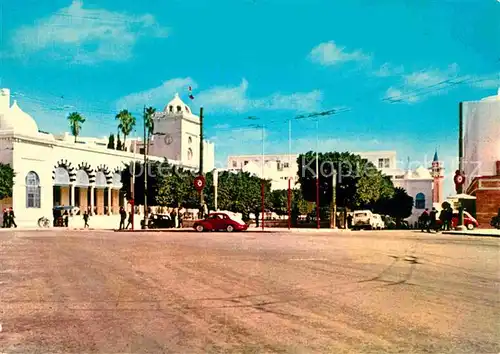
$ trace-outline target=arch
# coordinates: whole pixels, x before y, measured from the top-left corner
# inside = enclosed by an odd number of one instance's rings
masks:
[[[65,186],[70,185],[71,181],[69,173],[67,169],[63,167],[56,167],[54,171],[54,185],[61,186]]]
[[[108,167],[109,166],[103,165],[99,165],[96,170],[96,186],[97,184],[97,176],[98,172],[102,172],[104,174],[106,182],[106,184],[110,185],[112,184],[112,180],[113,178],[112,173]]]
[[[26,197],[26,208],[41,208],[41,192],[40,179],[37,173],[33,171],[29,171],[25,177]]]
[[[188,148],[187,155],[188,160],[192,160],[193,156],[193,152],[191,148]]]
[[[54,182],[54,185],[64,186],[73,183],[76,179],[76,172],[73,166],[66,160],[62,159],[57,162],[53,169],[52,178]],[[63,172],[64,169],[67,172]]]
[[[98,188],[103,188],[107,187],[106,177],[103,171],[97,171],[96,176],[95,186]]]
[[[418,209],[425,209],[426,199],[425,194],[421,193],[418,193],[415,198],[415,208]]]
[[[76,177],[75,186],[78,187],[86,187],[90,186],[90,181],[88,173],[85,170],[81,169],[76,172]]]
[[[87,183],[91,184],[95,183],[95,172],[94,170],[89,163],[85,162],[81,162],[83,163],[78,164],[78,170],[83,170],[88,176],[89,182]]]
[[[191,144],[192,142],[192,137],[190,137],[192,136],[188,137],[188,144]]]
[[[112,177],[113,185],[114,188],[121,189],[123,185],[122,182],[122,177],[120,173],[116,172],[114,172]]]

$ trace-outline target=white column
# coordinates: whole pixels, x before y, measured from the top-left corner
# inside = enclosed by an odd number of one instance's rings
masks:
[[[72,184],[70,186],[70,206],[75,206],[75,200],[76,202],[75,193],[75,186],[76,185]]]
[[[95,187],[93,186],[91,186],[89,187],[90,191],[90,204],[91,210],[90,215],[94,215],[94,205],[95,207],[94,193]]]
[[[108,214],[111,215],[112,213],[112,208],[111,204],[112,200],[112,188],[110,187],[108,187],[108,194],[107,198],[108,202],[107,201],[108,210]]]

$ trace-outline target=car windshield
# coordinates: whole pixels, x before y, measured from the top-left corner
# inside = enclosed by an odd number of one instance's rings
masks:
[[[366,217],[367,215],[367,213],[357,213],[353,215],[356,217]]]

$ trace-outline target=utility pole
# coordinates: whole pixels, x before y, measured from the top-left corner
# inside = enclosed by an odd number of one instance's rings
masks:
[[[336,196],[337,176],[337,172],[334,168],[333,172],[332,181],[332,198],[330,216],[330,228],[335,229],[336,227],[336,213],[337,209],[336,200]]]
[[[136,161],[135,157],[136,157],[137,144],[137,140],[135,140],[134,143],[134,155],[132,171],[131,181],[130,185],[131,185],[130,197],[131,211],[131,224],[132,230],[134,230],[135,210],[135,178],[136,170],[135,172]]]
[[[317,225],[317,229],[320,229],[320,198],[319,169],[319,121],[316,117],[316,213]]]
[[[459,145],[459,168],[460,173],[463,173],[464,166],[463,165],[464,152],[463,139],[463,102],[459,102],[459,140],[458,138]],[[464,223],[464,209],[462,204],[462,200],[459,199],[459,214],[458,227],[463,229]],[[463,183],[457,189],[457,194],[463,194]]]
[[[146,121],[148,117],[146,115],[146,107],[145,104],[143,109],[144,127],[144,180],[144,212],[143,229],[147,229],[148,227],[148,206],[147,202],[148,188],[147,181],[148,177],[147,156],[147,149],[146,144],[148,144],[147,137],[147,126]]]
[[[203,167],[204,153],[204,141],[203,120],[203,107],[200,107],[200,117],[199,115],[200,121],[200,144],[199,149],[200,153],[199,158],[199,175],[203,177],[203,171],[204,165]],[[200,205],[203,209],[204,211],[204,194],[202,189],[200,192]]]

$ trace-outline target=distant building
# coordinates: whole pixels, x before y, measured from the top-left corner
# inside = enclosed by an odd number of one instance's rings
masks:
[[[108,138],[78,137],[77,142],[67,133],[56,135],[39,132],[37,122],[21,109],[16,101],[10,104],[10,90],[0,89],[0,162],[10,164],[15,173],[13,197],[0,200],[0,208],[13,207],[15,211],[17,224],[22,227],[36,227],[38,219],[43,216],[52,219],[52,207],[61,205],[78,207],[81,211],[88,210],[92,213],[91,225],[104,227],[118,226],[118,208],[128,205],[122,190],[121,172],[126,164],[136,161],[143,161],[142,150],[144,145],[140,140],[127,138],[125,152],[107,148]],[[199,118],[191,113],[189,108],[177,96],[166,106],[164,111],[155,115],[155,135],[151,147],[149,159],[153,161],[164,161],[165,156],[172,164],[195,170],[199,169],[199,145],[200,133]],[[205,155],[204,170],[209,171],[214,168],[214,145],[205,141],[204,150]],[[76,221],[81,222],[81,216]]]
[[[390,177],[396,187],[404,188],[410,196],[414,197],[414,206],[412,214],[408,221],[412,223],[418,220],[418,216],[422,213],[425,208],[432,208],[433,198],[433,186],[434,180],[429,168],[421,166],[411,172],[408,168],[405,170],[397,167],[397,155],[396,151],[371,151],[369,152],[353,152],[369,161],[385,175]],[[228,157],[228,169],[231,171],[245,171],[261,177],[264,172],[264,178],[271,180],[271,186],[273,190],[288,188],[288,179],[292,178],[292,187],[297,188],[298,175],[297,177],[299,154],[275,154],[273,155],[264,155],[264,169],[262,169],[262,155],[240,155]],[[442,184],[435,185],[440,190],[437,194],[442,195]]]
[[[481,227],[488,227],[492,217],[496,215],[500,207],[500,88],[497,95],[488,97],[478,101],[463,102],[464,134],[464,154],[465,192],[476,197],[476,217]]]

